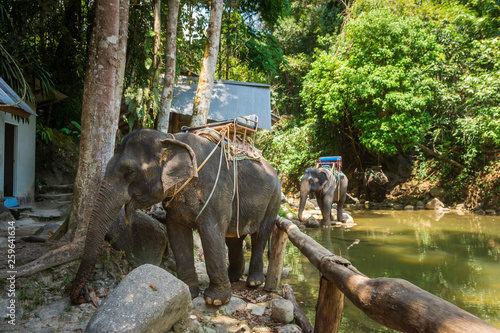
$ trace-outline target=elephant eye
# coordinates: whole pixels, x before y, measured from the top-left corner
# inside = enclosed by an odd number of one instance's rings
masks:
[[[134,177],[136,173],[136,170],[132,169],[131,170],[130,168],[125,170],[124,175],[125,179],[130,180],[132,180]]]

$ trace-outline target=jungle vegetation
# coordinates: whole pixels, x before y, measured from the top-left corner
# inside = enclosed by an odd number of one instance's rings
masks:
[[[272,132],[261,134],[257,142],[264,154],[283,175],[285,189],[293,190],[305,168],[312,166],[318,156],[343,155],[345,173],[351,174],[380,164],[397,178],[401,169],[409,164],[411,177],[419,181],[431,181],[445,189],[450,202],[491,203],[500,198],[500,25],[500,0],[447,1],[359,0],[354,1],[302,0],[261,0],[257,1],[227,0],[224,4],[216,78],[271,84],[272,111],[281,117]],[[55,88],[70,97],[52,106],[38,110],[38,135],[46,140],[50,131],[66,131],[78,142],[89,43],[94,22],[95,0],[60,0],[30,1],[4,0],[0,6],[0,75],[16,89],[21,90],[24,82],[31,88],[37,78],[48,95]],[[138,127],[154,127],[162,88],[157,79],[165,70],[164,47],[155,48],[154,7],[158,0],[130,0],[127,56],[123,92],[126,112],[120,115],[122,133]],[[180,1],[177,34],[176,74],[199,73],[205,47],[210,1]],[[165,31],[168,11],[167,0],[160,5],[161,31]],[[166,36],[160,32],[162,46]],[[24,81],[17,74],[18,65]]]

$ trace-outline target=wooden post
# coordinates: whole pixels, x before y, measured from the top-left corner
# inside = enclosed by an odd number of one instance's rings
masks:
[[[318,300],[316,307],[315,327],[314,330],[315,333],[339,333],[344,303],[344,294],[337,288],[333,282],[331,282],[322,276],[320,280],[320,286]]]
[[[281,230],[275,225],[272,234],[270,251],[269,262],[267,273],[265,286],[264,289],[271,292],[276,292],[280,286],[281,278],[284,262],[284,258],[285,256],[287,239],[288,239],[287,233]]]

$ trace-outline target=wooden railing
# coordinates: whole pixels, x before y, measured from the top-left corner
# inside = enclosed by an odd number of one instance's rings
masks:
[[[370,318],[386,327],[403,332],[456,332],[499,333],[500,331],[494,327],[460,308],[402,279],[390,278],[369,278],[360,272],[347,260],[330,252],[311,238],[300,231],[297,226],[287,219],[280,217],[277,221],[272,237],[268,271],[265,288],[269,291],[277,291],[280,285],[287,238],[297,247],[322,274],[316,311],[314,332],[339,332],[344,300],[344,295]],[[306,324],[302,327],[305,332],[312,332],[312,326]],[[299,314],[299,324],[301,319]]]

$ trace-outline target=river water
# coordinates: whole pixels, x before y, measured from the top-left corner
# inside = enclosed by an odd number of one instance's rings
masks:
[[[371,278],[380,277],[402,278],[429,292],[442,298],[477,316],[500,329],[500,216],[483,216],[466,213],[426,211],[361,211],[351,213],[356,225],[350,228],[308,229],[303,231],[333,253],[348,259],[359,270]],[[285,267],[292,268],[292,273],[281,282],[291,284],[297,300],[309,319],[313,324],[318,293],[320,275],[316,268],[288,241],[285,263]],[[394,331],[378,324],[365,315],[346,298],[342,320],[341,332],[390,332]]]

